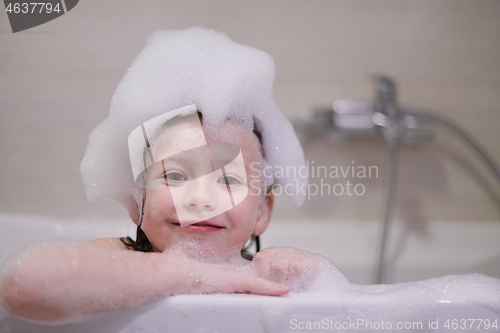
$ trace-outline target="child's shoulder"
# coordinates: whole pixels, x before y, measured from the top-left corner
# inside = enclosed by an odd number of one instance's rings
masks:
[[[93,239],[87,242],[89,244],[100,246],[117,250],[132,250],[131,247],[126,246],[120,239],[121,238],[96,238],[98,239]]]

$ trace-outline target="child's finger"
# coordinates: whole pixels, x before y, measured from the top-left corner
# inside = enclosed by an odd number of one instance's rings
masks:
[[[237,287],[239,287],[236,292],[253,294],[271,296],[282,296],[288,293],[291,290],[288,286],[261,279],[251,278],[247,279],[242,281],[241,285]]]

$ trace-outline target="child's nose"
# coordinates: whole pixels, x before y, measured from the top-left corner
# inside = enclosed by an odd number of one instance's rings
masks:
[[[210,211],[215,210],[217,206],[217,202],[215,198],[205,177],[200,177],[190,182],[191,183],[187,193],[184,199],[184,203],[185,207],[189,210],[203,211],[205,210]]]

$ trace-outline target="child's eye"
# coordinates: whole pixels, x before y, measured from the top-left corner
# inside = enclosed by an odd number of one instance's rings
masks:
[[[218,184],[219,183],[226,185],[234,185],[241,184],[241,182],[237,179],[235,177],[229,176],[224,176],[218,180]]]
[[[165,175],[165,179],[170,182],[181,182],[187,180],[185,176],[182,174],[178,172],[170,172]]]

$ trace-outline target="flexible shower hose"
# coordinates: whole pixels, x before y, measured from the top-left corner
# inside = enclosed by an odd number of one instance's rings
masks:
[[[397,177],[398,144],[397,140],[388,138],[386,141],[387,150],[386,155],[385,194],[382,232],[380,238],[378,260],[376,274],[376,284],[384,283],[385,266],[385,256],[389,226],[395,201]],[[440,126],[463,141],[478,157],[487,167],[496,179],[500,187],[500,169],[494,160],[480,144],[464,129],[460,125],[445,117],[430,113],[420,112],[404,112],[404,115],[414,116],[414,117],[427,120]]]

